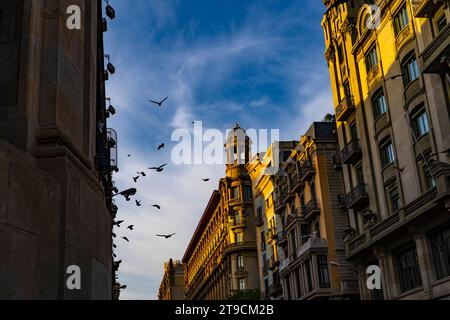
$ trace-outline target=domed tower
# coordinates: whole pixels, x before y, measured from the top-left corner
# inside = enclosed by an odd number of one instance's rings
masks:
[[[244,167],[250,160],[252,140],[247,136],[246,131],[237,124],[236,124],[234,128],[229,131],[225,145],[224,144],[225,148],[227,160],[226,165],[226,173],[227,177],[238,176],[248,173]]]
[[[224,251],[226,266],[226,271],[229,281],[227,285],[230,292],[236,291],[255,290],[259,290],[258,263],[256,244],[256,224],[254,216],[252,186],[251,178],[245,166],[250,161],[251,149],[251,140],[240,126],[237,124],[228,134],[225,149],[227,158],[226,169],[226,178],[221,179],[220,186],[223,202],[223,208],[228,220],[228,244]]]

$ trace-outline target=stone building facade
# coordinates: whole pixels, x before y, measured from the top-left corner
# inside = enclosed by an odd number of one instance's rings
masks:
[[[283,248],[283,258],[280,262],[279,271],[284,296],[286,300],[353,299],[358,297],[356,277],[349,263],[345,261],[344,242],[344,231],[348,224],[348,218],[338,205],[338,194],[343,191],[343,185],[340,174],[340,162],[336,155],[338,149],[335,122],[315,122],[301,138],[283,165],[282,169],[275,179],[275,212],[280,218],[284,230],[277,237],[278,244]]]
[[[164,273],[163,278],[160,285],[158,296],[158,300],[182,300],[185,298],[184,287],[184,264],[180,261],[174,261],[171,259],[164,264]]]
[[[449,73],[450,15],[448,1],[418,0],[380,0],[369,2],[355,0],[330,8],[337,1],[329,0],[324,2],[328,9],[322,20],[326,48],[325,55],[329,68],[335,108],[345,191],[339,198],[339,206],[348,213],[349,225],[346,235],[346,258],[353,263],[358,274],[361,299],[450,299],[450,151]],[[381,267],[381,290],[369,290],[366,285],[367,269],[371,264]]]
[[[68,1],[18,0],[1,0],[0,5],[0,249],[0,299],[112,299],[112,220],[115,210],[110,197],[112,184],[109,163],[110,157],[106,127],[103,74],[102,1],[81,0],[71,1],[82,9],[82,30],[69,30],[66,26]],[[81,271],[81,290],[69,290],[66,285],[67,268],[72,265],[79,266]]]
[[[221,179],[219,183],[219,189],[214,191],[186,250],[182,261],[185,265],[185,295],[187,300],[213,300],[243,297],[247,294],[259,295],[258,262],[256,244],[256,227],[253,212],[252,186],[250,177],[244,165],[249,162],[251,142],[246,135],[244,130],[237,125],[229,134],[225,146],[227,156],[226,177]]]

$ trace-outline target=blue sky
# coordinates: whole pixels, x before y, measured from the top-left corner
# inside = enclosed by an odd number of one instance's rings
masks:
[[[122,294],[122,299],[155,299],[163,271],[163,262],[169,258],[181,258],[211,193],[217,187],[218,179],[224,175],[224,166],[189,165],[177,166],[170,164],[171,133],[178,128],[192,128],[192,121],[202,121],[204,129],[215,128],[225,131],[237,122],[244,128],[267,129],[280,129],[281,139],[297,140],[313,121],[320,121],[332,108],[328,71],[324,57],[323,33],[320,24],[324,8],[321,0],[255,0],[237,1],[175,0],[138,0],[126,1],[110,0],[117,13],[117,18],[109,22],[109,30],[105,35],[105,48],[117,70],[107,83],[107,93],[118,112],[108,124],[118,131],[119,162],[120,172],[114,177],[120,190],[135,185],[130,177],[149,166],[170,162],[166,170],[160,174],[153,173],[138,182],[138,199],[143,201],[143,206],[138,208],[131,202],[118,201],[118,218],[136,226],[134,231],[116,230],[119,236],[127,235],[131,243],[116,240],[118,258],[123,260],[119,273],[120,281],[129,287]],[[148,99],[161,99],[170,96],[163,109],[148,104]],[[153,234],[176,232],[176,236],[169,240],[158,239]],[[161,141],[167,143],[167,149],[157,152],[156,148]],[[152,203],[160,203],[162,211],[151,208]],[[212,182],[202,183],[200,178],[210,177]]]

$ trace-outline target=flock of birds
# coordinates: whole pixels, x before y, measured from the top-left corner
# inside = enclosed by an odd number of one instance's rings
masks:
[[[163,172],[166,167],[169,163],[165,163],[158,166],[150,167],[147,169],[159,173]],[[134,183],[138,183],[139,179],[147,177],[147,173],[145,171],[137,172],[137,176],[133,176],[132,179]],[[177,233],[172,233],[168,234],[155,234],[155,236],[166,239],[173,237]],[[167,97],[160,101],[148,100],[152,103],[160,107],[167,101],[168,97]],[[123,260],[113,261],[113,268],[117,271],[119,267]],[[119,220],[117,221],[113,220],[113,226],[119,228],[124,221],[125,220]],[[165,143],[160,143],[157,148],[157,151],[161,151],[166,147]],[[135,199],[135,204],[137,207],[141,207],[144,201]],[[152,204],[151,206],[161,211],[161,206],[158,204]],[[125,228],[130,231],[134,231],[134,225],[129,225]],[[127,242],[130,242],[129,237],[123,236],[120,238]],[[208,178],[203,178],[202,181],[207,182],[211,180]],[[118,236],[113,232],[112,235],[114,239]],[[129,196],[126,196],[126,201],[130,201]],[[113,243],[113,248],[116,249],[117,245]],[[128,153],[128,158],[132,158],[132,155]],[[126,285],[120,287],[120,289],[125,289]],[[115,253],[112,254],[115,259],[117,257]]]

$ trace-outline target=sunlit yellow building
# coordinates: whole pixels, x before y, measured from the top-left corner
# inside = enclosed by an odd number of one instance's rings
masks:
[[[164,273],[163,278],[160,285],[158,296],[158,300],[184,300],[184,266],[181,261],[174,261],[171,259],[164,264]]]
[[[450,152],[449,74],[450,34],[448,1],[430,0],[387,0],[365,1],[353,0],[340,5],[334,0],[324,0],[327,10],[322,22],[326,46],[325,55],[328,64],[336,116],[345,191],[339,198],[339,204],[349,217],[346,239],[346,258],[354,263],[359,279],[359,290],[362,299],[450,299]],[[370,264],[381,267],[381,290],[371,289],[366,286],[367,268]]]
[[[264,299],[271,299],[278,300],[283,299],[283,292],[280,280],[279,271],[279,267],[280,261],[284,260],[284,253],[278,241],[283,232],[282,224],[279,217],[275,215],[274,206],[275,201],[274,182],[274,178],[277,173],[280,166],[290,154],[296,143],[291,141],[274,142],[265,153],[256,154],[246,166],[252,180],[254,205],[257,231],[256,231],[261,297]]]
[[[249,162],[251,142],[243,129],[237,125],[229,133],[225,147],[227,156],[226,177],[220,180],[218,189],[213,192],[198,225],[186,250],[182,261],[185,265],[185,295],[187,300],[213,300],[243,297],[254,298],[259,298],[259,287],[258,266],[256,244],[256,228],[253,210],[252,185],[245,164]]]

